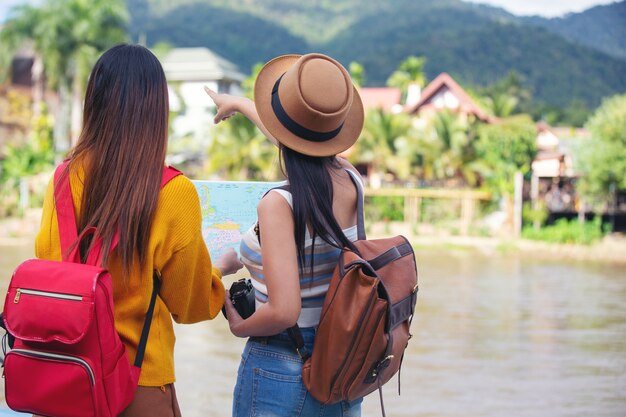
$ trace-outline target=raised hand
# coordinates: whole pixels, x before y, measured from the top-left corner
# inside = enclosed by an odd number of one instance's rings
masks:
[[[231,117],[237,112],[241,111],[241,105],[242,101],[247,100],[243,97],[235,96],[227,94],[219,94],[206,86],[205,85],[204,90],[214,102],[216,106],[216,114],[214,118],[214,123],[216,124]]]

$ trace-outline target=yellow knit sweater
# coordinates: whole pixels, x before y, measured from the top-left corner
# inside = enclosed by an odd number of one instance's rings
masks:
[[[180,175],[169,182],[160,193],[148,243],[146,267],[141,271],[138,264],[127,282],[122,279],[122,264],[114,252],[111,257],[108,268],[113,279],[115,324],[118,332],[127,349],[130,361],[134,360],[152,289],[152,271],[154,267],[161,273],[162,283],[157,299],[139,384],[145,386],[160,386],[175,382],[173,354],[175,341],[172,318],[179,323],[192,323],[213,318],[220,312],[224,298],[224,289],[219,270],[214,269],[201,233],[201,217],[199,199],[194,186],[186,177]],[[41,227],[35,243],[36,256],[41,259],[60,260],[61,254],[56,210],[54,204],[52,180],[48,186],[44,203]],[[71,173],[70,180],[75,210],[79,217],[83,189],[82,172]]]

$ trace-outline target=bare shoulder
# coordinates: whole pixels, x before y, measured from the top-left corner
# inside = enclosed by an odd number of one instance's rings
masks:
[[[335,157],[335,158],[342,168],[345,168],[350,169],[356,172],[356,168],[346,159],[342,157],[338,156]]]
[[[291,208],[288,202],[279,193],[275,192],[270,192],[262,198],[258,205],[257,210],[259,217],[263,216],[264,217],[269,215],[279,217],[283,216],[287,214],[291,215]]]
[[[355,174],[362,180],[361,176],[357,170],[349,161],[342,157],[337,156],[336,159],[339,164],[340,164],[341,168],[350,170],[351,171]]]
[[[288,202],[278,192],[270,192],[261,200],[257,208],[258,218],[260,233],[263,238],[262,246],[267,246],[269,240],[275,243],[281,241],[285,242],[290,240],[293,236],[294,224],[292,211]]]

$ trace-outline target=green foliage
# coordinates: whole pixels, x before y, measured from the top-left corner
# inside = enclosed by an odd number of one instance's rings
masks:
[[[572,244],[581,244],[588,245],[600,240],[604,236],[605,232],[602,226],[601,219],[598,215],[592,222],[581,223],[577,220],[560,219],[553,225],[536,230],[530,226],[524,228],[522,232],[522,237],[533,240],[539,240],[551,243]]]
[[[443,111],[436,114],[433,120],[431,135],[436,141],[435,152],[430,155],[432,163],[432,168],[435,179],[448,179],[459,178],[469,185],[475,185],[477,182],[477,173],[475,164],[476,154],[474,147],[474,138],[468,121],[461,118],[449,111]],[[424,157],[424,161],[429,160]]]
[[[432,225],[437,224],[442,224],[449,223],[458,219],[461,208],[461,201],[439,199],[424,199],[422,202],[421,222]]]
[[[404,217],[404,197],[390,197],[374,196],[368,198],[364,207],[365,209],[365,214],[366,222],[393,221],[403,221]]]
[[[32,41],[34,49],[42,58],[47,79],[51,87],[55,88],[60,84],[71,85],[71,80],[76,78],[85,82],[88,74],[99,54],[106,49],[115,44],[126,40],[126,32],[127,12],[123,0],[45,0],[39,7],[21,6],[14,9],[10,18],[0,32],[0,42],[5,56],[10,56],[27,41]]]
[[[614,3],[591,8],[581,13],[573,13],[560,18],[547,19],[535,16],[522,19],[523,21],[540,26],[552,32],[560,35],[574,42],[583,44],[605,52],[617,57],[626,58],[626,24],[626,1],[615,1]]]
[[[365,85],[366,77],[364,67],[359,63],[355,61],[350,62],[348,69],[353,83],[357,88],[359,88]]]
[[[115,44],[126,41],[126,26],[128,14],[123,0],[44,0],[39,7],[21,6],[13,9],[8,20],[0,31],[0,64],[7,64],[18,49],[29,44],[43,64],[44,74],[48,86],[58,91],[61,102],[57,114],[56,140],[61,144],[65,144],[69,138],[70,116],[69,112],[70,106],[77,106],[78,99],[71,104],[70,89],[75,97],[82,97],[90,70],[102,52]],[[7,73],[11,65],[0,65],[0,78]],[[73,127],[79,129],[79,123],[75,122]],[[76,139],[77,132],[70,132]],[[79,109],[75,109],[77,114],[81,113]],[[41,84],[36,89],[43,89]]]
[[[19,195],[19,185],[22,180],[50,169],[54,166],[55,153],[53,149],[53,141],[52,136],[53,130],[51,118],[44,107],[41,116],[33,121],[29,138],[26,142],[19,144],[6,146],[3,158],[0,162],[0,217],[16,214]]]
[[[5,156],[1,162],[0,179],[0,183],[6,184],[19,182],[22,177],[34,175],[39,173],[53,166],[55,154],[53,149],[52,134],[53,130],[52,123],[52,119],[44,108],[40,117],[33,121],[29,138],[25,143],[17,145],[8,145],[5,150]]]
[[[221,123],[216,127],[212,143],[209,149],[205,174],[212,175],[218,175],[222,178],[230,180],[262,180],[266,181],[275,180],[278,176],[278,154],[275,146],[271,144],[254,124],[242,115],[237,114],[226,123]]]
[[[540,199],[540,204],[537,208],[533,209],[531,202],[525,202],[523,205],[522,215],[523,225],[534,225],[534,222],[542,226],[549,217],[549,211],[546,206],[544,202]]]
[[[279,24],[259,18],[244,11],[236,11],[223,7],[217,7],[213,4],[194,3],[171,9],[160,15],[152,15],[143,27],[131,27],[133,38],[144,32],[150,46],[158,42],[167,42],[173,45],[188,47],[204,46],[236,64],[241,68],[249,68],[259,62],[265,62],[278,55],[286,53],[306,53],[309,49],[307,43],[299,37],[293,35]]]
[[[208,150],[207,162],[205,166],[205,175],[214,175],[231,180],[259,180],[270,181],[279,178],[279,171],[278,154],[276,148],[249,119],[240,114],[236,114],[225,123],[218,124],[215,129],[212,143]],[[242,89],[245,96],[252,99],[254,94],[254,84],[263,64],[258,63],[253,66],[252,75],[242,81]]]
[[[245,97],[252,99],[254,99],[254,86],[259,73],[263,67],[264,63],[257,63],[252,66],[252,70],[251,75],[242,81],[241,86],[243,92]]]
[[[459,2],[414,2],[372,15],[364,16],[327,43],[323,50],[343,61],[358,59],[368,71],[368,77],[373,86],[382,84],[393,69],[409,55],[425,56],[429,63],[425,73],[430,79],[444,71],[448,72],[463,85],[486,85],[506,75],[512,68],[525,77],[532,94],[537,100],[562,107],[568,105],[574,97],[579,97],[590,106],[597,106],[604,96],[626,90],[626,62],[576,44],[570,43],[559,36],[509,20],[495,19],[468,8]]]
[[[613,191],[626,191],[626,94],[607,99],[589,120],[586,126],[591,133],[592,139],[581,144],[576,150],[576,159],[581,175],[579,183],[579,190],[588,201],[598,201],[606,203],[611,200]]]
[[[590,112],[588,105],[582,100],[578,98],[574,98],[566,107],[561,107],[544,103],[530,103],[525,106],[524,110],[531,114],[535,120],[542,120],[553,126],[562,125],[576,127],[582,127],[588,119]]]
[[[510,71],[507,75],[484,88],[479,91],[484,98],[485,107],[489,110],[491,114],[497,117],[508,117],[519,112],[521,108],[527,107],[530,101],[531,93],[524,85],[522,77],[514,71]]]
[[[404,97],[406,97],[407,92],[411,84],[415,84],[421,87],[424,87],[426,83],[426,77],[424,72],[424,68],[426,61],[425,57],[408,56],[399,66],[398,69],[391,74],[387,81],[387,86],[400,88]]]
[[[407,114],[391,114],[379,109],[374,109],[367,112],[362,133],[350,157],[351,162],[358,164],[371,164],[372,170],[380,172],[393,172],[398,178],[405,179],[411,175],[412,159],[414,152],[414,142],[409,138],[411,126],[410,119]]]
[[[500,196],[513,194],[515,172],[520,171],[524,174],[528,173],[536,153],[536,126],[528,116],[521,115],[502,120],[498,123],[489,125],[481,125],[478,129],[478,139],[476,146],[478,157],[481,161],[481,174],[489,191]]]
[[[524,20],[498,10],[456,0],[385,0],[381,1],[339,0],[302,1],[298,0],[244,0],[235,2],[228,0],[208,0],[201,3],[195,0],[128,0],[133,22],[130,28],[134,39],[146,32],[150,44],[165,39],[178,46],[206,46],[244,68],[284,53],[325,52],[346,64],[356,60],[367,70],[369,85],[382,85],[408,56],[422,56],[428,59],[427,77],[433,78],[443,71],[449,72],[464,86],[485,86],[505,76],[513,69],[524,78],[524,85],[538,102],[563,108],[579,97],[590,108],[599,105],[602,97],[626,91],[626,62],[568,41],[559,36],[526,24]],[[615,19],[607,24],[607,31],[621,30]],[[518,103],[518,110],[530,111],[522,103]],[[506,108],[506,101],[495,105]]]

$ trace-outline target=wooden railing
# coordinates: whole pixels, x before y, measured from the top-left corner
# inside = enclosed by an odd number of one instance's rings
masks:
[[[468,234],[469,229],[476,212],[476,203],[480,200],[488,200],[492,197],[489,192],[466,189],[404,188],[381,188],[375,189],[369,188],[365,190],[365,197],[381,196],[382,197],[404,197],[404,221],[411,224],[415,224],[419,223],[421,210],[422,199],[440,199],[461,200],[460,229],[461,234]]]

